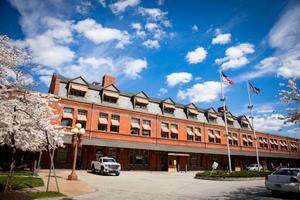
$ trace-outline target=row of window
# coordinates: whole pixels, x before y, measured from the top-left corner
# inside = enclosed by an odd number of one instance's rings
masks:
[[[105,91],[103,94],[103,102],[105,102],[111,104],[116,104],[118,100],[119,96],[119,94],[115,94],[114,92]],[[147,110],[147,107],[149,103],[148,99],[146,99],[138,97],[136,97],[133,104],[135,109],[142,110]],[[167,103],[163,103],[162,105],[162,109],[163,113],[169,115],[174,116],[174,112],[176,108],[175,105]],[[188,119],[197,120],[198,112],[196,109],[186,108],[186,114],[188,118]],[[82,91],[74,90],[72,87],[70,91],[69,90],[69,95],[84,97],[86,91]],[[212,123],[216,124],[217,122],[217,115],[213,113],[207,113],[209,123]],[[228,126],[233,127],[234,127],[234,120],[229,120],[233,118],[228,118],[227,121]],[[242,128],[248,128],[248,123],[241,123]]]
[[[111,120],[108,124],[108,113],[99,112],[99,117],[98,130],[102,132],[107,132],[118,133],[120,125],[120,116],[115,114],[111,114]],[[151,120],[146,119],[142,119],[133,117],[131,120],[131,125],[130,134],[134,135],[151,136]],[[178,140],[178,125],[173,123],[161,122],[161,137],[164,138]],[[270,138],[268,143],[266,137],[259,137],[259,148],[269,148],[268,144],[270,144],[270,148],[275,150],[277,149],[288,150],[287,141],[281,140],[279,142],[275,139]],[[197,127],[187,126],[186,129],[186,139],[189,141],[194,141],[201,142],[202,140],[201,128]],[[219,130],[208,129],[208,143],[222,144],[221,135]],[[72,126],[73,118],[73,109],[65,107],[63,117],[61,123],[62,126]],[[78,113],[76,123],[81,123],[84,128],[86,128],[87,111],[85,110],[78,109]],[[253,140],[252,135],[242,134],[242,142],[243,146],[253,147]],[[229,144],[235,146],[239,146],[238,138],[238,134],[236,133],[229,132],[228,135]],[[298,147],[296,144],[291,144],[291,151],[297,151]]]

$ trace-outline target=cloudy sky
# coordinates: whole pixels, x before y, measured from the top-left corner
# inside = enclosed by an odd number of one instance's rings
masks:
[[[134,92],[138,92],[142,90],[151,97],[162,98],[171,97],[174,101],[186,104],[193,101],[199,108],[220,107],[220,80],[218,70],[222,70],[235,81],[235,86],[225,86],[228,107],[234,115],[249,114],[247,107],[248,101],[246,85],[247,80],[261,89],[261,94],[252,96],[255,110],[255,125],[258,130],[291,136],[300,137],[300,131],[298,127],[291,125],[284,125],[280,119],[284,105],[279,101],[278,92],[283,87],[278,84],[284,83],[289,79],[293,79],[299,82],[300,76],[300,2],[283,0],[279,1],[268,0],[228,1],[210,0],[205,1],[191,0],[187,1],[177,0],[72,0],[67,1],[56,0],[46,1],[1,0],[0,5],[0,34],[4,34],[15,40],[17,45],[27,49],[31,52],[32,59],[30,64],[37,74],[33,79],[41,84],[35,89],[46,92],[52,73],[56,72],[63,76],[71,78],[82,75],[89,82],[96,81],[101,82],[102,74],[111,74],[117,77],[117,85],[119,89]]]

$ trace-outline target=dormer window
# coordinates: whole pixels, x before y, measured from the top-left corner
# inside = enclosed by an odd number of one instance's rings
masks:
[[[147,106],[149,103],[148,99],[143,98],[135,97],[135,108],[142,109],[147,109]]]
[[[211,123],[217,123],[217,115],[215,113],[209,112],[208,115],[208,121]]]
[[[232,117],[228,116],[227,117],[227,123],[229,126],[233,126],[234,122],[234,119]]]
[[[168,114],[172,114],[173,115],[174,114],[175,106],[175,105],[164,103],[163,110],[164,113]]]
[[[187,109],[187,114],[189,119],[197,119],[197,117],[199,113],[196,109]]]
[[[103,97],[103,101],[111,103],[117,103],[119,96],[119,94],[114,92],[108,91],[104,91]]]
[[[88,89],[88,87],[87,86],[73,83],[70,83],[69,95],[80,97],[85,97],[86,93]]]

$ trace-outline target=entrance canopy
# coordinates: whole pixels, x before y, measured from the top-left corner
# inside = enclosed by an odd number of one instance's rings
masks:
[[[191,154],[177,153],[168,153],[168,156],[178,156],[189,157],[190,155]]]

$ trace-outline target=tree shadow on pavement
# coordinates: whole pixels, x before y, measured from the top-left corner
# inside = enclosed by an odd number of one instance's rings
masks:
[[[216,197],[214,198],[219,199],[239,200],[244,199],[259,200],[264,199],[276,200],[283,199],[295,199],[295,200],[299,199],[299,194],[283,193],[279,193],[281,194],[274,195],[264,187],[260,187],[243,188],[239,188],[238,190],[228,193],[223,194],[222,196]]]

